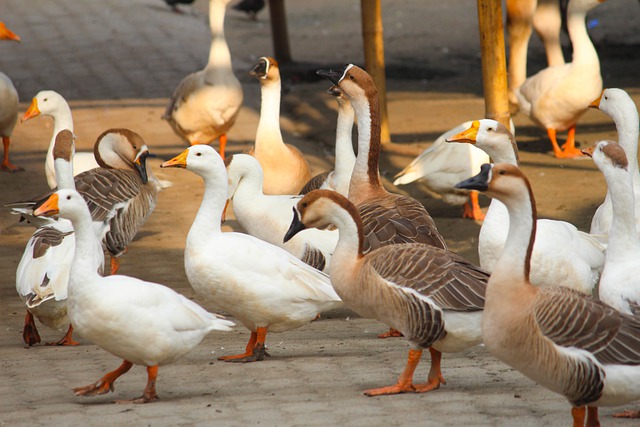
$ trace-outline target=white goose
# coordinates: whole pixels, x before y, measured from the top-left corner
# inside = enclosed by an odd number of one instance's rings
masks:
[[[566,285],[589,295],[597,283],[605,260],[605,249],[595,237],[581,231],[569,222],[544,219],[539,219],[537,223],[535,244],[531,256],[531,283],[538,286],[547,286]],[[515,138],[505,127],[494,120],[484,119],[479,121],[474,121],[469,129],[450,138],[449,141],[470,143],[485,151],[496,162],[517,165],[517,148]],[[506,244],[509,228],[509,214],[505,205],[495,197],[491,202],[479,236],[478,249],[481,266],[489,271],[494,270]]]
[[[270,57],[261,57],[251,71],[250,74],[259,80],[261,87],[261,102],[260,117],[254,146],[250,152],[261,164],[264,174],[264,194],[298,194],[311,177],[309,166],[303,155],[296,147],[284,143],[280,128],[281,81],[279,68],[276,60]]]
[[[383,246],[366,254],[363,253],[364,234],[362,221],[355,206],[340,194],[327,190],[314,190],[298,202],[291,225],[284,240],[309,227],[323,227],[330,223],[337,225],[340,235],[330,269],[331,281],[336,291],[347,305],[363,317],[376,318],[402,333],[410,341],[411,347],[405,370],[396,385],[364,391],[369,396],[414,392],[426,392],[436,389],[445,382],[440,369],[441,352],[457,352],[481,343],[480,321],[482,314],[486,284],[489,274],[454,253],[428,245],[412,243]],[[414,385],[412,379],[424,348],[428,348],[433,358],[427,384]]]
[[[632,178],[633,191],[635,196],[635,204],[634,208],[637,227],[640,231],[640,174],[638,170],[637,154],[638,150],[639,122],[638,111],[631,97],[623,90],[614,88],[604,89],[600,97],[591,103],[590,107],[599,109],[609,116],[614,120],[618,134],[618,142],[624,150],[629,161],[629,173]],[[608,235],[613,218],[611,197],[608,190],[604,202],[597,209],[592,219],[590,233]]]
[[[227,175],[223,161],[214,149],[205,145],[195,145],[165,163],[161,167],[173,167],[186,168],[204,179],[204,193],[202,203],[187,237],[185,252],[185,268],[188,280],[197,293],[210,300],[220,309],[229,313],[243,323],[252,333],[244,354],[223,357],[219,359],[235,362],[250,362],[262,360],[266,356],[265,341],[267,332],[280,332],[299,327],[315,319],[319,313],[342,306],[342,302],[333,289],[327,275],[309,266],[283,249],[246,234],[233,232],[221,233],[220,221],[227,197]]]
[[[335,154],[335,169],[331,171],[327,171],[317,175],[307,182],[299,194],[306,194],[315,189],[330,189],[338,192],[346,197],[348,196],[350,180],[355,162],[356,158],[353,148],[352,141],[352,131],[355,113],[348,99],[337,86],[333,86],[326,92],[335,96],[339,107],[336,131]]]
[[[101,348],[124,360],[120,367],[108,373],[95,383],[73,389],[77,396],[93,396],[107,393],[114,390],[114,381],[136,364],[147,366],[148,381],[142,396],[131,401],[135,403],[146,403],[157,400],[155,385],[159,365],[171,363],[194,348],[212,330],[229,331],[234,324],[206,311],[198,305],[167,287],[128,276],[116,275],[101,278],[95,261],[98,239],[94,232],[91,215],[83,197],[74,190],[59,190],[33,213],[37,215],[58,215],[71,221],[76,235],[76,247],[71,268],[67,303],[69,319],[80,334]]]
[[[583,155],[575,146],[575,133],[577,120],[585,113],[589,104],[602,90],[602,80],[598,55],[589,37],[585,21],[587,12],[605,0],[571,0],[568,7],[567,25],[573,48],[572,62],[559,66],[549,67],[530,77],[515,91],[521,110],[539,125],[545,128],[553,146],[555,156],[559,158],[569,158]],[[568,137],[562,149],[558,145],[555,132],[568,130]]]
[[[574,426],[583,426],[588,406],[588,426],[598,426],[598,407],[621,405],[640,398],[640,318],[623,314],[602,302],[570,289],[571,285],[560,283],[566,287],[534,287],[528,279],[531,268],[531,255],[535,237],[536,217],[535,202],[529,181],[516,165],[503,164],[483,165],[480,174],[457,185],[463,188],[485,191],[487,195],[499,198],[507,207],[510,217],[509,235],[503,252],[489,279],[482,323],[482,333],[484,344],[492,355],[543,386],[566,397],[571,404]]]
[[[263,175],[260,164],[254,157],[244,154],[237,154],[227,158],[226,163],[229,187],[228,192],[228,198],[233,201],[233,211],[237,221],[247,233],[272,244],[281,247],[306,263],[322,271],[327,270],[330,264],[331,255],[338,241],[338,234],[336,230],[308,230],[285,243],[281,240],[290,225],[288,219],[293,208],[303,196],[273,195],[264,195],[262,188]]]
[[[10,78],[5,74],[0,71],[0,137],[2,137],[4,152],[2,163],[0,165],[0,170],[15,172],[23,169],[11,163],[9,159],[9,153],[10,139],[18,118],[18,113],[19,99],[17,91]],[[20,37],[8,29],[3,22],[0,22],[0,40],[11,40],[20,42]]]
[[[53,132],[47,152],[45,164],[45,173],[49,187],[53,189],[57,186],[54,167],[53,151],[55,143],[56,135],[62,130],[67,129],[73,132],[73,121],[70,108],[66,100],[59,93],[49,90],[45,90],[39,92],[33,99],[28,109],[22,117],[23,122],[40,115],[47,115],[53,118],[54,124]],[[98,167],[93,152],[76,152],[73,158],[73,174],[77,175],[88,170]]]
[[[209,144],[218,139],[220,148],[220,152],[223,157],[227,140],[227,134],[234,124],[241,108],[243,101],[243,93],[242,86],[233,72],[231,56],[224,34],[224,22],[226,11],[226,7],[231,0],[209,0],[209,20],[212,37],[208,61],[204,69],[188,75],[177,86],[162,118],[168,121],[175,133],[184,139],[190,144]]]

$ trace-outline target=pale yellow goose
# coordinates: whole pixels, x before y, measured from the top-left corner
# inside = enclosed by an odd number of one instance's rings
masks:
[[[303,155],[296,147],[284,143],[280,128],[280,115],[281,81],[279,67],[275,59],[268,57],[261,57],[249,73],[260,81],[261,87],[261,102],[260,117],[254,146],[250,152],[261,164],[264,174],[264,194],[298,194],[311,177],[309,166]]]
[[[4,152],[2,163],[0,165],[0,170],[15,172],[23,169],[11,163],[9,159],[9,153],[10,139],[18,118],[18,111],[19,99],[17,91],[10,78],[5,74],[0,71],[0,137],[2,137]],[[11,40],[20,42],[20,37],[8,29],[3,22],[0,22],[0,40]]]
[[[234,124],[241,108],[243,100],[243,91],[240,83],[233,72],[230,52],[224,34],[224,23],[226,7],[231,0],[209,0],[209,21],[212,37],[208,61],[204,69],[188,75],[178,85],[162,118],[168,121],[175,133],[192,145],[197,144],[209,144],[218,139],[221,154],[224,158],[224,155],[228,132]]]
[[[510,228],[506,246],[488,282],[482,326],[483,342],[491,354],[543,386],[566,397],[572,406],[573,426],[583,426],[588,406],[588,426],[600,425],[597,420],[599,406],[617,406],[640,398],[640,318],[623,314],[602,302],[565,287],[535,287],[529,280],[531,254],[535,236],[536,213],[534,196],[528,180],[516,166],[502,163],[494,165],[484,164],[480,174],[457,185],[462,188],[484,191],[487,195],[498,198],[506,205],[510,216]]]
[[[406,367],[396,385],[364,391],[370,396],[408,392],[426,392],[436,389],[445,382],[440,369],[441,352],[458,352],[482,342],[480,329],[486,284],[489,274],[454,253],[428,245],[412,243],[383,246],[364,255],[364,232],[362,222],[355,206],[339,193],[328,190],[314,190],[299,201],[294,212],[294,218],[284,240],[309,227],[323,227],[329,224],[336,224],[340,234],[330,268],[331,282],[337,293],[348,306],[363,317],[378,319],[399,331],[409,340],[411,347]],[[425,348],[429,348],[432,358],[432,362],[427,384],[413,385],[413,374]]]

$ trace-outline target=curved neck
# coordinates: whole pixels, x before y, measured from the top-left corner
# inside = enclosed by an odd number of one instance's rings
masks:
[[[280,117],[281,87],[281,80],[273,81],[261,82],[261,103],[260,116],[256,138],[256,149],[258,143],[271,142],[278,142],[283,144],[279,121]]]
[[[491,159],[493,163],[507,163],[518,166],[517,158],[511,143],[506,143],[501,144],[497,147],[482,147],[481,149],[487,153]]]
[[[263,186],[263,175],[260,171],[247,169],[241,174],[235,189],[234,194],[229,196],[235,201],[244,200],[251,201],[259,197],[264,197]]]
[[[613,212],[612,220],[607,249],[607,257],[616,257],[623,256],[628,253],[629,249],[638,247],[640,243],[636,230],[635,217],[635,203],[631,177],[628,171],[617,168],[614,170],[607,170],[603,171],[606,179],[611,199]]]
[[[353,170],[349,191],[349,199],[352,200],[360,194],[365,192],[369,189],[374,188],[379,189],[383,188],[381,182],[379,174],[379,158],[381,145],[380,138],[380,116],[377,95],[368,98],[364,96],[358,98],[350,99],[357,118],[358,130],[358,152]]]
[[[73,269],[72,277],[78,278],[78,280],[70,280],[69,286],[75,283],[82,283],[84,278],[90,277],[99,276],[98,270],[101,266],[96,264],[96,257],[94,253],[101,246],[95,230],[93,222],[90,215],[88,207],[84,204],[82,213],[74,216],[71,220],[73,225],[75,236],[75,250],[71,268]]]
[[[208,80],[218,73],[228,73],[232,68],[231,57],[224,33],[224,22],[226,10],[226,4],[218,0],[210,0],[209,15],[210,26],[212,37],[208,61],[205,71],[205,79]]]
[[[342,183],[348,183],[351,177],[356,160],[356,157],[353,149],[352,140],[352,131],[355,113],[350,104],[340,105],[338,116],[336,134],[335,161],[335,174],[338,188],[344,187]]]
[[[45,171],[50,188],[53,188],[57,185],[55,175],[55,170],[53,154],[56,137],[60,131],[67,129],[73,132],[73,121],[71,111],[69,105],[63,100],[61,100],[54,113],[48,114],[53,118],[54,126],[53,133],[47,152],[45,163]]]
[[[362,258],[362,250],[364,239],[363,228],[362,223],[352,204],[353,212],[350,212],[346,209],[334,203],[329,210],[328,215],[331,219],[331,223],[335,225],[339,231],[339,239],[332,257],[337,260],[354,259]]]
[[[62,158],[57,158],[54,162],[55,173],[57,184],[58,189],[75,189],[75,184],[73,170],[73,164],[70,162]]]
[[[599,74],[600,67],[597,52],[589,37],[585,23],[587,11],[576,7],[572,7],[576,2],[570,2],[567,17],[567,27],[572,44],[573,52],[572,63],[588,63],[592,66],[595,66]]]
[[[187,241],[187,245],[203,246],[210,242],[212,236],[221,233],[221,225],[220,225],[222,214],[227,198],[227,188],[226,170],[223,178],[214,168],[201,175],[204,183],[204,192],[201,204],[194,221],[188,234]]]
[[[625,152],[630,165],[629,172],[633,178],[634,182],[634,187],[640,184],[640,178],[638,175],[638,162],[637,158],[638,152],[639,124],[639,120],[638,111],[634,103],[630,98],[626,98],[624,104],[617,108],[609,114],[615,122],[619,140],[618,142]]]

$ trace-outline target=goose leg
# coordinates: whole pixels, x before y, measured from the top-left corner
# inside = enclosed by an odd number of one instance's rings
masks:
[[[136,404],[149,403],[155,401],[159,399],[156,393],[155,387],[158,371],[158,364],[153,366],[148,366],[147,369],[148,377],[148,381],[142,396],[131,400],[117,400],[114,402],[118,404],[127,403],[132,403]]]
[[[431,366],[429,374],[427,383],[423,384],[415,385],[416,391],[419,392],[426,392],[438,389],[441,384],[446,384],[446,381],[443,376],[441,372],[441,363],[442,353],[434,348],[430,347],[429,350],[431,357]]]
[[[562,148],[562,152],[565,158],[566,157],[568,158],[581,157],[585,155],[580,150],[575,147],[575,139],[576,127],[575,125],[569,128],[568,133],[567,141],[563,144]]]
[[[626,410],[624,411],[619,413],[613,414],[614,419],[615,418],[640,418],[640,410]]]
[[[413,384],[413,378],[414,372],[421,359],[422,354],[422,350],[416,350],[410,349],[406,366],[398,381],[395,385],[367,390],[363,393],[368,396],[374,396],[396,394],[408,392],[415,392],[417,391]]]
[[[218,360],[221,360],[231,362],[243,363],[259,361],[263,360],[265,356],[270,356],[266,351],[265,343],[267,331],[267,327],[258,327],[256,331],[251,333],[250,339],[246,347],[245,353],[236,355],[218,357]]]
[[[81,387],[74,388],[73,390],[76,396],[92,396],[99,395],[114,391],[114,382],[122,375],[129,371],[133,364],[125,359],[122,364],[117,369],[106,374],[99,380],[96,383]]]
[[[10,162],[9,158],[9,154],[10,138],[8,137],[2,137],[3,141],[4,151],[3,160],[0,166],[0,169],[6,171],[10,172],[14,172],[23,171],[24,169],[15,165]]]
[[[586,406],[581,406],[583,407],[572,407],[571,412],[573,420],[573,427],[584,427],[585,423],[586,415]]]
[[[81,344],[78,342],[73,340],[72,336],[73,332],[73,326],[71,325],[70,324],[67,332],[63,338],[56,342],[49,342],[44,345],[51,346],[55,345],[58,346],[75,346]]]
[[[471,191],[469,194],[469,200],[464,205],[463,218],[467,218],[475,220],[484,220],[485,214],[481,210],[478,199],[478,191]]]
[[[587,415],[586,426],[589,427],[600,427],[601,425],[599,421],[598,412],[598,407],[592,407],[588,406],[587,409]]]
[[[395,329],[390,327],[388,331],[384,333],[378,335],[378,338],[382,339],[394,337],[402,337],[403,335],[401,332]]]
[[[227,137],[226,134],[222,134],[219,138],[219,153],[223,160],[225,160],[225,149],[227,141]]]
[[[37,330],[34,319],[33,315],[27,309],[23,331],[23,338],[24,342],[30,346],[32,346],[42,341]]]
[[[110,274],[113,275],[117,274],[117,273],[119,269],[120,261],[119,257],[117,257],[111,256],[110,266],[111,270],[110,269]]]

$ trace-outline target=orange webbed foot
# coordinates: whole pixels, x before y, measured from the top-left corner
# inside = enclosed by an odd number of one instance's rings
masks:
[[[24,168],[18,166],[11,163],[4,163],[0,164],[0,170],[12,173],[24,171]]]
[[[76,396],[82,396],[87,397],[105,394],[114,391],[114,386],[112,382],[105,382],[101,380],[95,383],[85,386],[73,388],[73,390]]]
[[[64,337],[58,341],[45,343],[47,344],[44,345],[51,346],[76,346],[80,344],[79,342],[73,340],[72,335],[73,331],[73,327],[70,325],[68,330]]]
[[[391,338],[396,337],[403,337],[403,334],[399,331],[393,328],[391,328],[386,332],[378,335],[377,337],[381,339]]]
[[[265,357],[270,357],[264,345],[257,343],[250,355],[248,354],[233,356],[228,356],[225,358],[220,358],[220,359],[228,362],[237,363],[248,363],[260,361],[264,360]]]
[[[408,383],[400,383],[390,386],[372,389],[366,390],[365,389],[364,394],[371,397],[372,396],[390,395],[404,393],[412,392],[416,392],[415,386],[410,382]]]
[[[25,318],[25,322],[23,330],[23,339],[25,343],[29,346],[33,346],[41,341],[33,316],[28,310]]]
[[[640,418],[640,410],[626,410],[624,411],[619,413],[613,414],[614,419],[615,418],[630,418],[628,419],[635,418]]]

